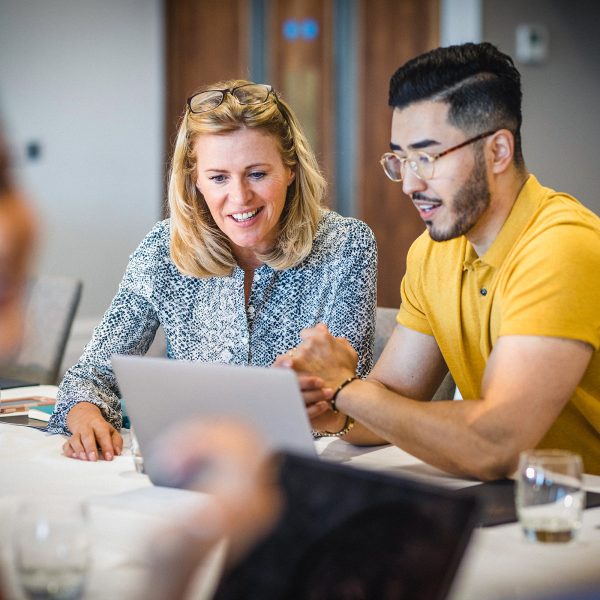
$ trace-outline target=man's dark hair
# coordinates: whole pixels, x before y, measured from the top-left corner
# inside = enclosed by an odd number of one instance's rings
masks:
[[[516,166],[523,167],[520,129],[522,120],[521,106],[522,96],[520,75],[511,58],[489,43],[467,44],[438,48],[408,61],[395,72],[390,81],[389,105],[394,108],[404,108],[413,103],[425,100],[444,102],[449,105],[448,122],[471,134],[489,130],[505,128],[513,132],[515,140],[514,157]]]

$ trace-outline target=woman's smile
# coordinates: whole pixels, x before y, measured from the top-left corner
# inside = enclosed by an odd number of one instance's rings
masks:
[[[250,224],[258,215],[262,210],[262,208],[258,208],[251,211],[241,212],[232,214],[231,217],[239,224]]]

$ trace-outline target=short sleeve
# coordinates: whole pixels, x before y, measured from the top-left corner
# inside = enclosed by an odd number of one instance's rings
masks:
[[[578,340],[591,344],[596,351],[600,348],[600,237],[598,227],[579,223],[568,223],[546,229],[529,242],[502,283],[501,294],[501,323],[498,335],[533,335],[559,337]]]
[[[401,303],[397,318],[398,324],[427,335],[433,335],[433,332],[421,301],[423,291],[421,283],[422,279],[421,274],[421,270],[423,262],[423,247],[422,238],[418,238],[412,245],[407,255],[407,268],[400,287]]]

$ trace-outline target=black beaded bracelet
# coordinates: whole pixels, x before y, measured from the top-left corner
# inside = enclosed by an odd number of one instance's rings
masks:
[[[339,412],[336,405],[336,400],[338,395],[343,388],[355,380],[359,379],[359,376],[356,374],[342,382],[336,390],[330,400],[330,404],[331,408],[334,413],[338,413]]]

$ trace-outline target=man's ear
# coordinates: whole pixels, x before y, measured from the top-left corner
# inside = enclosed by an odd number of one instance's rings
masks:
[[[488,143],[492,153],[492,172],[498,174],[504,172],[513,161],[514,151],[514,135],[509,129],[500,129],[492,136]]]

